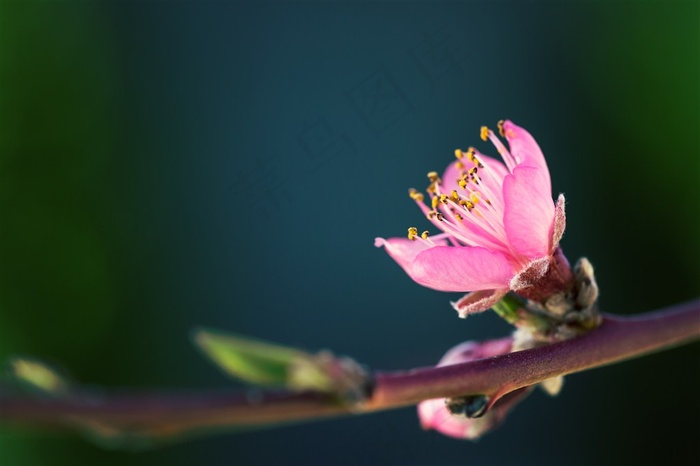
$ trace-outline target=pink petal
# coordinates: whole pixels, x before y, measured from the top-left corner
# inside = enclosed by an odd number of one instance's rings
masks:
[[[442,176],[442,182],[444,191],[448,193],[454,190],[460,191],[461,189],[458,184],[458,180],[460,179],[460,169],[456,165],[459,161],[454,161],[448,165]]]
[[[510,152],[518,165],[529,166],[542,170],[547,186],[551,186],[550,174],[543,154],[538,144],[528,131],[516,125],[508,119],[503,124],[504,133],[510,147]]]
[[[514,276],[510,282],[510,289],[517,292],[528,288],[536,286],[538,281],[546,274],[550,266],[550,256],[545,256],[531,261]]]
[[[513,174],[506,177],[503,188],[505,206],[504,217],[504,223],[506,234],[510,243],[517,252],[531,259],[542,257],[549,254],[552,228],[554,217],[554,204],[551,197],[551,189],[544,178],[544,173],[537,168],[518,166],[513,170]]]
[[[445,404],[445,399],[432,399],[424,401],[418,404],[418,413],[421,424],[424,429],[434,429],[453,438],[468,439],[475,439],[497,426],[503,421],[510,410],[531,391],[533,387],[526,387],[507,394],[495,402],[490,410],[483,416],[479,418],[467,418],[462,415],[451,414]],[[509,337],[496,340],[481,342],[468,341],[456,346],[445,354],[437,366],[443,366],[467,362],[509,353],[512,348],[513,339]]]
[[[410,269],[406,270],[413,280],[424,286],[441,291],[469,291],[499,289],[506,288],[515,272],[513,266],[503,253],[486,249],[481,247],[458,247],[438,246],[423,251],[417,254],[411,265]]]
[[[445,399],[433,399],[424,401],[418,404],[418,415],[423,429],[434,429],[443,434],[454,438],[461,439],[475,440],[499,426],[505,419],[508,413],[533,390],[535,386],[529,386],[510,392],[496,402],[492,408],[484,415],[478,418],[468,418],[464,416],[451,414],[445,404]]]
[[[419,403],[417,407],[419,419],[422,427],[424,430],[434,429],[448,436],[459,439],[465,439],[476,438],[471,432],[475,419],[469,419],[465,417],[451,414],[445,405],[445,399],[431,399]]]
[[[565,199],[563,194],[560,194],[557,201],[555,208],[555,214],[553,226],[552,230],[552,243],[550,247],[550,252],[557,248],[563,235],[566,226],[565,203]]]
[[[412,264],[417,254],[426,250],[432,247],[429,243],[419,240],[410,240],[407,238],[399,238],[397,237],[386,240],[382,238],[375,238],[374,247],[380,247],[384,246],[389,255],[411,276],[411,272]],[[441,240],[432,240],[436,245],[446,245],[447,241],[443,239]]]
[[[459,313],[459,317],[465,318],[469,315],[487,310],[500,301],[507,293],[509,289],[496,290],[484,290],[472,292],[466,295],[456,302],[451,302],[451,304],[455,310]]]
[[[439,367],[477,360],[504,354],[511,352],[513,344],[513,337],[505,337],[500,339],[481,341],[468,341],[460,343],[449,350],[440,360],[437,365]]]

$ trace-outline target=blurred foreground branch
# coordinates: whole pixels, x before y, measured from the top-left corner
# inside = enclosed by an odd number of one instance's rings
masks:
[[[358,404],[343,404],[329,394],[307,392],[295,394],[254,390],[230,392],[130,393],[70,392],[64,396],[50,397],[16,393],[3,386],[0,400],[3,429],[10,423],[32,427],[70,427],[127,445],[129,441],[164,439],[221,427],[240,429],[349,414],[360,414],[414,404],[426,399],[483,394],[504,394],[552,378],[618,362],[700,339],[700,299],[651,313],[629,317],[606,315],[600,328],[574,339],[495,357],[438,368],[419,368],[406,371],[373,373],[373,384],[367,399]]]

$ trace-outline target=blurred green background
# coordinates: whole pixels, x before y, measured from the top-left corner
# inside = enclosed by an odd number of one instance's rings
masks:
[[[0,3],[2,82],[0,189],[0,358],[27,353],[63,367],[77,380],[94,386],[139,388],[226,387],[232,384],[194,350],[187,337],[192,326],[205,325],[312,349],[332,348],[377,368],[395,369],[434,364],[448,348],[465,339],[485,339],[505,334],[509,328],[490,313],[460,321],[447,303],[458,296],[415,286],[385,254],[372,246],[374,236],[400,236],[420,218],[405,189],[424,186],[424,173],[447,165],[455,148],[479,144],[478,127],[508,117],[531,131],[548,157],[555,191],[567,194],[568,228],[562,244],[571,261],[585,254],[596,265],[603,311],[627,314],[648,311],[700,295],[700,180],[699,107],[700,7],[697,2],[360,3],[274,2],[5,2]],[[143,452],[105,450],[72,435],[1,427],[0,463],[4,465],[345,464],[512,464],[555,465],[696,464],[700,459],[700,346],[696,344],[570,377],[560,397],[551,400],[538,392],[516,409],[503,427],[474,444],[422,432],[412,409],[241,434],[220,434]]]

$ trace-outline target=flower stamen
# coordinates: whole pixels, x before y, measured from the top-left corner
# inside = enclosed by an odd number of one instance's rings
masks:
[[[449,199],[449,202],[453,208],[448,211],[450,217],[457,222],[463,223],[464,217],[458,213],[465,210],[474,215],[470,217],[473,223],[489,236],[489,239],[492,244],[501,247],[505,247],[505,233],[497,219],[493,218],[495,212],[490,208],[484,212],[480,212],[481,209],[477,209],[477,204],[482,200],[472,192],[469,199],[465,199],[459,196],[457,200]],[[454,225],[458,230],[455,235],[461,239],[465,237],[465,228]]]
[[[438,216],[438,210],[442,211],[454,230],[452,234],[461,241],[471,245],[473,241],[466,239],[478,236],[479,240],[488,239],[489,244],[498,249],[508,249],[505,231],[498,217],[498,212],[491,202],[487,202],[479,192],[467,186],[467,198],[461,197],[456,190],[452,190],[449,195],[441,192],[440,186],[436,186],[435,195],[431,194],[433,214],[427,213],[427,218],[433,222],[434,218],[443,223],[434,225],[444,230],[446,218]],[[483,191],[488,191],[484,182],[477,176],[478,166],[474,166],[466,173],[462,173],[462,179],[467,183],[479,184]],[[460,215],[459,219],[454,215],[464,210],[473,214],[471,218],[474,225],[479,227],[480,232],[471,232],[463,221],[467,217]],[[481,206],[478,210],[476,204],[483,200]],[[440,203],[446,206],[440,208]]]
[[[407,236],[409,240],[414,241],[418,240],[426,243],[432,246],[437,246],[430,237],[429,231],[427,230],[423,231],[419,237],[417,227],[409,227]],[[447,236],[446,234],[442,234],[435,237],[437,239],[441,239]]]
[[[470,147],[467,152],[468,159],[475,165],[480,168],[484,167],[480,160],[476,157],[476,149],[472,147]]]
[[[444,231],[446,236],[454,245],[485,246],[500,249],[504,249],[504,241],[499,233],[498,228],[494,226],[490,218],[498,212],[492,212],[494,207],[484,199],[482,195],[468,187],[467,196],[460,196],[456,190],[452,190],[449,195],[441,192],[440,185],[432,184],[428,192],[431,199],[430,207],[423,202],[425,198],[423,194],[414,189],[409,189],[409,195],[416,203],[431,223],[439,229]],[[418,235],[418,229],[413,227],[408,230],[408,239],[413,240],[424,241],[431,245],[435,245],[431,237],[423,238],[423,234]],[[471,213],[479,202],[483,209],[488,209],[483,213],[477,212],[468,219],[461,212],[466,211]],[[469,229],[470,224],[476,226],[478,230]],[[468,180],[468,173],[463,173],[464,180]],[[485,183],[480,186],[485,189]]]
[[[490,205],[491,205],[490,199],[496,200],[500,199],[492,190],[489,185],[494,183],[493,178],[488,178],[488,179],[479,185],[482,191],[484,191],[485,197],[488,201],[484,200]],[[473,157],[478,161],[483,173],[492,176],[495,174],[489,167],[485,160],[483,158],[482,160],[476,159],[476,155]],[[469,182],[468,176],[465,177],[465,173],[461,173],[465,182],[464,190],[474,191],[470,188],[468,189],[467,186]],[[474,150],[475,154],[478,154],[475,149],[471,148],[469,150]],[[461,187],[463,184],[458,182]],[[492,187],[498,188],[498,186],[494,186]]]
[[[434,171],[432,171],[427,174],[428,179],[430,180],[431,184],[438,184],[438,186],[441,182],[441,178],[440,180],[438,173]]]
[[[424,195],[416,190],[415,188],[410,188],[409,190],[409,194],[410,198],[419,202],[422,202],[424,199]]]
[[[488,138],[496,148],[498,152],[501,156],[510,172],[516,167],[517,163],[516,159],[513,157],[501,141],[492,131],[488,130],[487,136]]]
[[[490,130],[486,126],[482,126],[480,129],[480,136],[483,141],[487,141]]]

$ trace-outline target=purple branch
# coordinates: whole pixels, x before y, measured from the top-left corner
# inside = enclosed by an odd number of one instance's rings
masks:
[[[437,368],[412,370],[404,373],[380,374],[372,402],[381,405],[400,406],[431,398],[459,396],[469,394],[503,394],[560,375],[564,375],[625,360],[694,340],[700,337],[700,299],[656,312],[639,316],[623,317],[605,315],[602,325],[597,329],[575,339],[487,359]]]
[[[560,375],[564,375],[625,360],[692,341],[700,338],[700,299],[660,311],[634,317],[615,317],[607,315],[599,328],[575,339],[496,357],[438,368],[425,368],[389,373],[375,373],[375,387],[370,397],[360,408],[339,404],[329,396],[311,393],[291,394],[263,392],[254,396],[227,392],[113,394],[109,395],[81,394],[56,399],[12,395],[3,390],[1,400],[2,420],[30,425],[87,427],[97,434],[109,437],[140,435],[151,437],[170,437],[213,427],[246,427],[320,418],[343,414],[362,413],[414,404],[425,399],[481,394],[501,396],[514,390]]]

